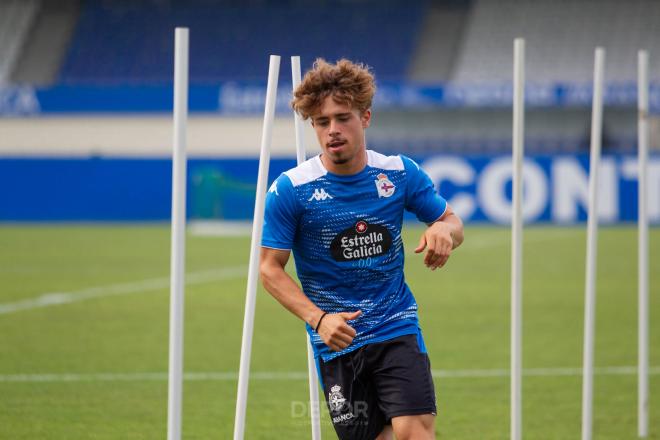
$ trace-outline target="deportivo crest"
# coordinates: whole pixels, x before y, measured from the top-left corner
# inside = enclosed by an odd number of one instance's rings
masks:
[[[330,246],[331,254],[334,260],[341,262],[365,259],[372,257],[376,257],[385,254],[390,248],[392,244],[392,237],[387,227],[377,224],[370,224],[366,221],[362,219],[357,221],[354,225],[342,231],[334,237]]]
[[[341,392],[341,388],[339,385],[335,385],[331,388],[331,392],[329,393],[328,400],[330,407],[332,411],[336,412],[340,411],[343,407],[346,401],[344,397]]]
[[[378,180],[375,180],[375,184],[378,192],[379,198],[383,197],[387,198],[393,195],[396,187],[388,178],[389,177],[385,174],[382,173],[377,175]]]

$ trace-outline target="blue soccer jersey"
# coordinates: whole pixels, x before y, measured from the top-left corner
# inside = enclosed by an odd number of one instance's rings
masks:
[[[404,156],[386,156],[367,149],[368,163],[362,171],[354,175],[339,175],[327,172],[318,155],[282,174],[274,181],[267,194],[262,246],[270,248],[292,250],[298,276],[304,292],[314,304],[324,311],[330,313],[362,311],[362,315],[348,323],[358,332],[351,345],[339,352],[332,352],[308,324],[307,328],[316,355],[327,361],[369,343],[379,342],[406,334],[419,334],[416,302],[404,279],[404,253],[401,235],[404,210],[412,211],[423,223],[433,222],[445,212],[447,202],[437,194],[431,181],[415,162]]]

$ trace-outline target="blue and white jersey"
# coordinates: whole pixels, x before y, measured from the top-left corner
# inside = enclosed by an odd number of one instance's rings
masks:
[[[340,352],[332,352],[308,324],[307,328],[316,355],[327,361],[367,344],[386,340],[406,334],[419,334],[416,302],[404,279],[404,253],[401,233],[404,210],[412,211],[421,222],[430,223],[439,218],[446,210],[446,201],[437,194],[430,179],[415,162],[404,156],[386,156],[367,149],[368,163],[362,171],[354,175],[339,175],[327,172],[318,155],[282,174],[274,181],[267,194],[262,246],[293,251],[297,274],[305,294],[323,311],[330,313],[362,311],[362,315],[348,323],[358,332],[351,345]]]

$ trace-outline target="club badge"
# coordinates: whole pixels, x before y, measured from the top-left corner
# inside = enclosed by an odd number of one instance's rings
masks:
[[[378,192],[379,198],[383,197],[387,198],[393,195],[396,187],[388,178],[385,174],[382,173],[377,176],[378,180],[375,180],[375,184]]]
[[[344,397],[341,392],[341,388],[339,385],[335,385],[331,388],[331,392],[329,393],[328,400],[331,410],[334,412],[340,411],[344,405],[346,401]]]

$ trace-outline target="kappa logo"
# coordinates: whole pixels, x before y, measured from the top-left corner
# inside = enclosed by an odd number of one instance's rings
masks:
[[[341,386],[335,385],[331,388],[331,392],[329,393],[328,400],[331,410],[334,412],[340,411],[343,407],[346,401],[344,397],[341,392]]]
[[[277,181],[273,181],[273,182],[268,191],[270,193],[275,193],[278,197],[279,195],[277,188]]]
[[[382,173],[377,176],[378,179],[374,181],[378,192],[379,197],[391,197],[394,193],[396,186],[387,178],[389,177],[385,174]]]
[[[333,199],[333,197],[327,192],[323,188],[319,189],[317,187],[312,195],[308,200],[309,201],[315,200],[318,201],[323,201],[327,199]]]

